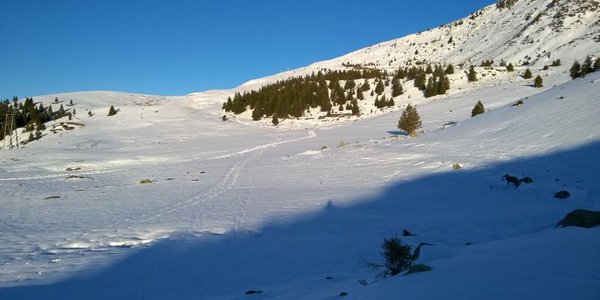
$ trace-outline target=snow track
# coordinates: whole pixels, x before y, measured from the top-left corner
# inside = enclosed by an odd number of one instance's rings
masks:
[[[226,155],[210,158],[208,160],[236,160],[217,183],[191,197],[166,206],[122,219],[106,226],[90,228],[82,232],[71,234],[60,242],[39,244],[30,254],[25,254],[16,260],[3,263],[15,264],[22,264],[28,269],[39,275],[43,275],[60,264],[69,264],[74,259],[73,263],[84,257],[91,255],[100,255],[108,252],[118,254],[125,248],[137,247],[149,244],[158,239],[166,238],[174,232],[147,229],[161,223],[161,217],[178,215],[182,216],[189,215],[188,225],[182,229],[185,239],[198,235],[196,233],[223,234],[229,231],[236,231],[242,226],[250,200],[247,195],[236,191],[236,183],[247,165],[260,156],[267,150],[285,144],[299,141],[317,136],[311,129],[304,137],[283,139],[274,135],[270,136],[277,141],[263,144]],[[2,181],[15,181],[63,178],[70,173],[62,173],[40,176],[28,176],[0,179]],[[217,205],[225,205],[229,207],[238,207],[227,214],[215,214],[214,210]],[[104,170],[106,171],[77,172],[78,175],[95,175],[116,172],[120,170]],[[48,258],[43,260],[35,259],[40,256]],[[11,225],[4,221],[3,226]],[[30,243],[37,243],[33,239]],[[229,196],[222,197],[225,193]],[[24,275],[23,280],[28,277]]]

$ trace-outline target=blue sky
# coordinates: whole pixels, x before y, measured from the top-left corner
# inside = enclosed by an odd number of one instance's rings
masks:
[[[248,80],[307,65],[313,62],[333,58],[370,45],[434,27],[465,16],[496,1],[490,0],[450,1],[432,0],[410,1],[384,0],[379,1],[329,0],[281,1],[208,0],[204,1],[172,0],[0,0],[0,98],[24,97],[62,92],[93,90],[109,90],[164,95],[182,95],[202,90],[232,88]]]

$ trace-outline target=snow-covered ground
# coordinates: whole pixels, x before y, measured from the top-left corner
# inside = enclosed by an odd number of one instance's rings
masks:
[[[551,0],[519,1],[511,10],[484,9],[472,19],[360,50],[338,59],[253,81],[229,91],[211,91],[178,97],[167,97],[110,92],[85,92],[33,97],[47,107],[57,98],[64,104],[72,100],[77,113],[67,129],[59,125],[67,119],[48,124],[43,138],[16,149],[0,151],[0,299],[338,299],[343,291],[346,299],[599,299],[600,291],[600,228],[555,228],[557,222],[575,208],[600,210],[600,201],[600,72],[572,81],[567,72],[573,60],[599,54],[597,10],[569,11],[592,1],[576,0],[577,5],[548,8],[536,23],[510,22],[536,16]],[[519,76],[528,67],[517,65],[517,72],[509,73],[500,67],[478,68],[480,82],[466,83],[465,68],[457,68],[449,95],[426,99],[408,83],[395,108],[371,113],[372,96],[361,102],[362,117],[337,120],[300,119],[283,121],[276,128],[267,121],[251,122],[249,112],[222,121],[221,103],[233,93],[324,68],[342,69],[347,62],[394,70],[399,65],[426,58],[431,62],[476,63],[484,59],[523,61],[525,55],[532,57],[529,69],[543,77],[545,87],[538,89]],[[434,268],[429,272],[381,279],[366,264],[383,262],[379,252],[383,239],[401,234],[404,228],[417,235],[400,239],[413,246],[427,242],[418,261]],[[420,137],[410,138],[396,128],[402,106],[415,103],[424,123]],[[563,31],[547,31],[560,8],[581,18],[566,17]],[[502,179],[503,174],[533,178],[533,183],[514,188]],[[488,111],[471,119],[471,108],[481,100]],[[544,65],[559,57],[564,66],[542,70]],[[560,190],[570,191],[571,197],[562,201],[553,197]],[[111,104],[120,110],[114,117],[106,115]],[[262,293],[245,295],[251,289]],[[447,43],[450,36],[458,46]],[[519,99],[525,104],[512,106]]]
[[[424,135],[411,139],[395,131],[399,113],[391,113],[327,129],[298,130],[262,128],[234,121],[220,121],[219,104],[195,95],[176,99],[101,92],[58,95],[59,99],[73,99],[79,111],[86,104],[97,114],[79,119],[86,126],[64,133],[51,134],[21,149],[0,152],[2,195],[0,250],[0,298],[5,299],[132,299],[238,299],[248,290],[264,290],[259,299],[332,299],[344,290],[353,299],[383,299],[402,295],[433,300],[443,295],[463,299],[488,298],[561,298],[579,295],[594,298],[599,297],[600,229],[554,228],[563,215],[576,208],[597,209],[600,202],[598,97],[600,90],[598,73],[526,98],[525,104],[514,108],[515,95],[505,95],[504,89],[519,90],[523,85],[486,87],[468,94],[460,94],[417,106],[424,121]],[[373,281],[376,275],[365,266],[365,261],[380,262],[379,245],[383,239],[401,233],[404,228],[418,235],[403,240],[413,245],[423,241],[435,244],[424,248],[420,261],[434,267],[432,272],[380,280],[365,287],[358,280]],[[482,96],[494,100],[491,111],[470,119],[470,108]],[[500,178],[506,173],[532,177],[535,183],[515,189]],[[565,188],[573,195],[565,201],[553,198],[554,193]],[[111,118],[104,114],[112,103],[121,111]],[[454,127],[441,128],[449,121],[458,122]],[[154,183],[140,184],[141,179],[151,179]],[[464,168],[453,171],[455,162]]]

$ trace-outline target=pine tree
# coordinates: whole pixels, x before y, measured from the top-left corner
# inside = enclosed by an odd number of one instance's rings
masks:
[[[430,77],[428,80],[428,81],[424,94],[425,97],[427,98],[438,95],[437,94],[437,86],[435,81]]]
[[[570,77],[571,75],[572,79],[575,79],[581,76],[580,74],[581,72],[581,66],[579,62],[577,61],[575,61],[571,67],[570,70]]]
[[[375,89],[375,93],[378,95],[381,95],[384,91],[384,85],[382,81],[380,80],[377,85]]]
[[[596,58],[595,62],[593,66],[594,72],[597,71],[599,71],[600,69],[600,58]]]
[[[279,121],[276,114],[273,114],[272,120],[272,124],[276,126],[279,124]]]
[[[531,79],[533,77],[532,73],[530,69],[527,69],[524,74],[523,78],[526,79]]]
[[[534,82],[534,86],[537,88],[539,88],[543,87],[543,80],[541,76],[539,75],[535,78]]]
[[[593,72],[594,71],[592,63],[592,58],[589,56],[587,56],[581,68],[581,73],[580,71],[581,77],[585,77],[588,74]]]
[[[433,72],[433,71],[432,67],[429,63],[426,67],[425,73],[428,74],[432,74]]]
[[[357,99],[362,100],[364,100],[364,96],[362,88],[359,88],[357,91]]]
[[[252,115],[252,119],[255,121],[260,121],[263,116],[263,112],[261,108],[257,107],[253,110]],[[226,117],[225,115],[224,117]]]
[[[349,90],[355,88],[356,85],[355,81],[351,79],[352,80],[347,80],[344,87],[345,90]]]
[[[423,72],[421,72],[417,74],[414,80],[414,86],[418,88],[420,90],[425,90],[426,88],[426,74]]]
[[[509,63],[506,67],[506,68],[508,72],[512,72],[514,71],[514,67],[512,63]]]
[[[445,71],[446,74],[451,75],[449,74],[454,74],[455,72],[454,68],[452,64],[449,64]]]
[[[419,115],[415,107],[410,104],[408,104],[401,117],[398,124],[398,128],[404,131],[411,136],[415,135],[417,129],[421,127],[422,123]]]
[[[365,91],[369,91],[371,88],[368,80],[365,80],[364,84],[362,85],[362,89],[363,93]]]
[[[38,120],[36,123],[36,125],[35,130],[38,131],[42,131],[46,129],[46,128],[45,124]]]
[[[478,81],[477,76],[477,72],[476,74],[475,68],[472,64],[471,66],[468,75],[468,82],[474,82]]]
[[[402,95],[404,92],[402,85],[400,83],[399,79],[394,79],[392,82],[392,97],[396,97]]]
[[[359,114],[360,116],[360,109],[356,99],[354,99],[351,104],[352,104],[352,115],[358,116]]]
[[[478,101],[474,108],[473,107],[472,113],[472,117],[476,116],[477,115],[481,114],[485,112],[485,110],[484,106],[481,101]]]
[[[112,104],[109,109],[108,116],[112,116],[117,114],[117,112]]]

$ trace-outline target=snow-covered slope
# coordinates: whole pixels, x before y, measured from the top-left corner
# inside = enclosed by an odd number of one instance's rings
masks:
[[[98,116],[96,122],[60,137],[43,139],[19,150],[0,152],[2,185],[0,299],[54,299],[75,298],[98,299],[238,299],[249,289],[264,291],[258,298],[285,299],[331,299],[343,291],[352,299],[390,299],[403,294],[410,298],[435,299],[442,295],[465,299],[499,299],[529,297],[559,300],[570,295],[595,298],[600,294],[598,275],[599,229],[557,229],[553,226],[569,211],[576,208],[597,209],[600,197],[597,155],[600,151],[597,96],[600,92],[600,74],[593,74],[527,98],[522,106],[500,105],[476,118],[468,118],[474,95],[459,95],[420,106],[426,133],[416,139],[394,135],[397,114],[388,114],[328,130],[298,131],[263,129],[232,121],[222,122],[216,114],[185,108],[196,99],[192,96],[174,101],[158,101],[152,106],[122,105],[116,120]],[[430,242],[419,261],[435,268],[429,273],[379,280],[365,287],[358,280],[374,281],[375,277],[363,261],[379,262],[378,248],[383,238],[399,234],[405,228],[418,235],[403,240],[408,243]],[[535,183],[515,189],[500,178],[504,173],[533,177]],[[552,194],[564,188],[573,194],[568,200],[556,200]],[[480,90],[488,98],[503,98],[501,89]],[[442,122],[455,119],[457,126],[441,129]],[[140,184],[141,179],[151,179],[154,183]],[[61,95],[78,99],[82,94]],[[453,171],[455,162],[464,167]]]
[[[235,90],[244,91],[256,89],[265,84],[295,76],[303,76],[325,69],[336,70],[355,66],[370,67],[392,71],[401,66],[410,66],[419,63],[430,63],[478,65],[485,60],[493,60],[498,65],[502,59],[517,66],[526,62],[539,69],[557,59],[562,59],[564,64],[569,65],[576,59],[581,59],[588,55],[600,55],[600,2],[593,0],[557,1],[552,0],[520,0],[510,8],[497,8],[495,4],[486,7],[461,20],[422,32],[371,46],[331,60],[315,63],[306,67],[247,82]]]
[[[531,56],[532,67],[544,77],[545,88],[537,89],[521,78],[496,68],[480,69],[481,81],[470,85],[457,73],[450,95],[424,99],[414,91],[406,91],[423,119],[423,134],[413,139],[396,130],[400,112],[389,110],[323,128],[310,119],[292,126],[260,127],[241,116],[222,121],[221,101],[234,91],[212,91],[179,97],[166,97],[110,92],[73,93],[33,97],[56,109],[61,101],[73,101],[77,113],[71,122],[75,130],[61,130],[63,120],[48,124],[44,137],[19,149],[0,150],[0,299],[338,299],[343,291],[346,299],[532,299],[600,298],[600,228],[554,228],[563,215],[577,208],[600,210],[600,132],[598,96],[600,92],[600,72],[572,81],[565,73],[569,61],[600,53],[591,36],[597,33],[597,9],[580,10],[580,24],[570,14],[572,9],[594,5],[597,1],[560,1],[553,7],[546,7],[553,1],[519,0],[511,10],[488,7],[461,25],[446,26],[366,49],[335,60],[247,84],[241,90],[323,67],[332,68],[346,62],[387,66],[386,55],[394,53],[392,68],[409,60],[416,51],[401,44],[421,43],[420,58],[458,63],[500,58],[517,62],[522,54]],[[382,239],[401,234],[405,228],[417,236],[400,238],[413,247],[427,241],[417,262],[432,266],[431,272],[381,279],[366,266],[366,262],[382,262],[379,252]],[[557,12],[566,14],[564,31],[540,31],[541,41],[523,45],[525,37],[549,26]],[[503,174],[533,178],[533,182],[516,188],[502,180]],[[524,30],[512,46],[505,37],[491,38],[504,29],[508,34]],[[532,21],[543,8],[545,12],[535,24],[507,22],[532,14]],[[563,59],[563,67],[541,70],[545,59]],[[423,43],[438,38],[450,48],[434,51]],[[481,100],[488,111],[471,119],[471,108]],[[569,190],[571,197],[560,201],[553,197],[558,190]],[[120,110],[115,116],[106,116],[111,104]],[[543,51],[551,52],[550,58],[534,59]],[[450,32],[457,48],[446,43],[450,36]],[[245,295],[250,289],[262,293]]]
[[[388,71],[388,81],[399,67],[424,66],[428,64],[455,65],[456,74],[448,75],[451,87],[446,95],[475,91],[479,88],[514,83],[533,85],[533,79],[522,79],[526,69],[530,69],[535,76],[540,75],[544,80],[546,88],[569,80],[568,69],[575,60],[582,61],[587,56],[600,57],[600,3],[596,0],[560,1],[550,0],[520,0],[509,8],[499,8],[494,4],[484,8],[463,19],[429,30],[364,48],[334,59],[315,63],[309,66],[249,81],[236,88],[218,94],[208,93],[213,101],[224,102],[235,94],[259,89],[264,86],[293,77],[305,76],[328,70],[345,70],[371,68]],[[302,117],[280,120],[279,126],[290,128],[328,127],[403,109],[408,103],[420,104],[446,97],[441,96],[425,99],[423,91],[413,87],[413,81],[403,81],[404,94],[394,99],[395,105],[384,109],[375,108],[376,95],[365,93],[365,99],[357,102],[360,108],[360,117],[324,118],[325,113],[319,113],[318,109],[305,112]],[[271,126],[270,117],[258,122],[252,122],[252,112],[248,109],[245,113],[230,116],[258,126]],[[468,83],[466,73],[471,65],[475,66],[479,76],[479,83]],[[514,64],[517,72],[508,72],[501,62]],[[388,99],[392,98],[392,88],[388,85],[384,94]],[[493,61],[493,67],[479,67],[483,61]],[[562,62],[561,66],[545,69],[558,59]],[[376,83],[372,78],[369,82],[374,89]],[[362,79],[355,82],[359,85],[365,83]],[[540,91],[529,91],[534,94]]]

